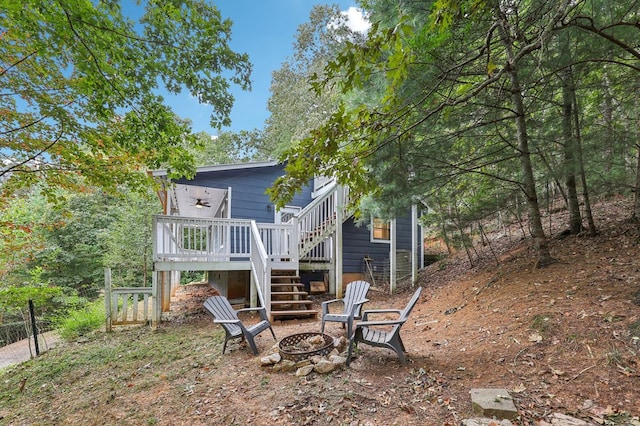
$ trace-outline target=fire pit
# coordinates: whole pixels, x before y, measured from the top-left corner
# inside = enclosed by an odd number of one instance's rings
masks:
[[[323,333],[311,332],[306,333],[300,333],[291,335],[284,338],[279,342],[279,351],[282,358],[296,362],[303,360],[316,355],[323,356],[327,355],[333,349],[333,337]]]

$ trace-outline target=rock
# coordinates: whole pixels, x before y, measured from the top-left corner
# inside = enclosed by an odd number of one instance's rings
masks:
[[[333,363],[328,360],[324,359],[321,360],[321,361],[314,365],[314,371],[315,371],[321,374],[325,374],[330,372],[334,370],[335,367]]]
[[[593,423],[590,423],[583,420],[559,413],[553,413],[551,416],[551,425],[560,426],[593,426]]]
[[[271,365],[276,364],[281,361],[281,357],[279,353],[276,352],[269,355],[260,359],[261,366],[267,366]]]
[[[335,349],[339,352],[341,352],[345,349],[348,344],[348,340],[343,336],[338,337],[340,338],[334,338],[333,344]]]
[[[518,416],[518,412],[509,393],[506,389],[471,389],[471,395],[473,410],[483,416],[490,417],[494,417],[498,419],[513,419]]]
[[[312,364],[308,364],[310,365],[307,365],[297,369],[295,374],[297,377],[301,377],[306,376],[311,373],[314,369],[314,365]]]
[[[329,361],[334,364],[334,369],[337,368],[344,366],[346,363],[346,357],[343,357],[339,355],[333,355],[329,357]]]
[[[319,355],[315,355],[309,358],[309,359],[311,363],[316,364],[322,360],[323,359],[325,359],[321,356]]]
[[[282,361],[274,365],[273,368],[274,371],[284,371],[282,372],[292,371],[296,370],[296,363],[290,360],[282,360]]]
[[[315,346],[319,346],[324,344],[324,337],[320,335],[315,335],[313,336],[308,338],[307,340],[311,345]]]
[[[461,425],[464,426],[513,426],[512,422],[506,419],[500,420],[491,419],[487,418],[476,418],[474,419],[468,419],[462,420]]]
[[[312,360],[308,359],[305,359],[298,361],[295,365],[296,368],[299,368],[307,366],[313,364]]]

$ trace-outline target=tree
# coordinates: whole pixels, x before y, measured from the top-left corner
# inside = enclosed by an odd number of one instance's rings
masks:
[[[274,157],[283,152],[295,142],[308,136],[311,130],[323,124],[334,110],[338,102],[339,93],[336,86],[326,85],[323,91],[314,91],[310,81],[315,76],[325,76],[324,66],[335,57],[341,46],[346,42],[361,43],[365,35],[350,29],[344,16],[337,5],[315,5],[310,14],[309,21],[298,27],[294,44],[294,54],[273,73],[271,87],[271,95],[268,102],[270,116],[267,120],[264,135],[265,152]]]
[[[103,257],[107,250],[107,237],[116,218],[113,207],[116,198],[98,191],[94,193],[73,195],[67,194],[64,201],[51,208],[45,218],[47,223],[56,224],[41,230],[45,242],[42,248],[27,266],[31,268],[42,268],[41,280],[55,286],[76,290],[83,294],[87,291],[95,292],[104,280]],[[136,244],[133,240],[129,244]]]
[[[25,267],[44,246],[40,231],[45,227],[57,225],[53,223],[49,224],[43,219],[48,209],[46,201],[42,196],[23,190],[20,194],[16,194],[5,209],[0,209],[0,278],[1,288],[14,282],[28,281],[28,271],[22,271],[19,277],[10,278],[11,274]]]
[[[633,0],[621,5],[600,4],[598,0],[588,2],[526,1],[519,2],[481,1],[395,2],[393,8],[386,1],[366,1],[372,9],[373,28],[365,45],[348,44],[326,68],[327,77],[316,85],[320,91],[336,76],[342,76],[342,102],[326,123],[313,131],[284,155],[287,162],[287,175],[278,180],[270,192],[279,204],[287,199],[318,170],[330,170],[341,183],[349,185],[355,199],[370,194],[393,210],[424,199],[445,189],[456,195],[451,201],[473,199],[478,213],[502,192],[497,208],[504,208],[516,189],[524,194],[528,206],[530,230],[539,250],[539,266],[552,262],[542,224],[538,192],[550,173],[558,177],[563,175],[554,165],[568,164],[553,144],[532,123],[557,108],[549,102],[545,89],[561,70],[581,61],[611,60],[611,54],[577,56],[552,69],[539,66],[549,60],[549,46],[562,31],[578,28],[591,39],[605,40],[618,57],[616,64],[631,64],[636,55],[628,34],[618,35],[622,27],[633,33]],[[346,100],[359,90],[376,94],[375,102],[353,106]],[[493,184],[475,192],[472,185],[478,176],[492,178]],[[554,139],[561,140],[561,131],[544,127]],[[542,154],[553,154],[552,162],[543,165]],[[385,84],[378,90],[381,75]],[[460,211],[455,204],[451,211]]]
[[[231,34],[231,21],[223,19],[216,7],[203,0],[148,0],[134,6],[128,3],[127,17],[118,1],[95,2],[88,0],[28,0],[19,2],[2,0],[0,16],[0,87],[0,147],[3,202],[14,191],[45,179],[52,191],[57,187],[98,186],[113,192],[123,183],[139,188],[150,184],[151,178],[145,173],[148,168],[167,167],[171,176],[187,176],[194,172],[194,158],[187,147],[199,144],[188,122],[180,119],[164,102],[159,90],[175,94],[185,91],[212,108],[211,124],[217,127],[228,125],[233,96],[227,91],[232,83],[248,89],[251,66],[247,55],[233,52],[228,44]],[[84,181],[76,180],[77,175],[84,176]]]
[[[273,153],[265,144],[263,132],[257,130],[249,131],[243,131],[237,133],[231,132],[224,132],[217,136],[213,136],[202,132],[197,134],[202,149],[194,150],[196,164],[200,166],[222,164],[232,164],[244,162],[266,160],[272,158]]]
[[[97,267],[109,267],[112,271],[112,278],[114,286],[151,286],[151,274],[153,267],[152,257],[153,235],[152,214],[160,214],[162,210],[157,195],[150,193],[144,194],[128,191],[121,197],[105,206],[109,216],[112,220],[100,237],[104,238],[104,250],[101,254]]]

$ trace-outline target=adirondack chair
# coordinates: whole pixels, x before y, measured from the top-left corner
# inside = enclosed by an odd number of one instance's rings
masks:
[[[321,303],[322,311],[321,332],[324,333],[325,322],[337,322],[342,323],[343,328],[347,324],[347,338],[351,338],[354,319],[359,319],[361,314],[361,309],[363,304],[369,300],[365,298],[370,287],[370,283],[363,281],[353,281],[346,286],[345,295],[343,299],[335,299],[323,302]],[[330,306],[342,302],[343,308],[342,312],[330,313]]]
[[[398,355],[402,365],[406,365],[406,359],[404,355],[406,351],[400,335],[400,331],[403,325],[407,320],[421,293],[423,287],[418,287],[407,305],[403,310],[393,309],[386,309],[368,310],[363,312],[362,321],[357,323],[353,336],[350,339],[346,364],[349,365],[353,348],[360,342],[373,346],[387,348],[395,351]],[[398,319],[394,320],[386,320],[372,321],[369,317],[376,314],[384,314],[386,313],[393,313],[398,314]]]
[[[255,343],[254,337],[266,329],[270,330],[274,340],[277,340],[275,334],[267,317],[265,307],[240,309],[236,311],[225,297],[221,296],[212,296],[205,301],[204,306],[214,316],[214,323],[220,324],[224,329],[226,334],[222,352],[224,355],[228,340],[239,338],[246,340],[254,354],[258,355],[258,350]],[[259,312],[261,321],[251,326],[245,326],[238,317],[238,312],[249,312],[251,311]]]

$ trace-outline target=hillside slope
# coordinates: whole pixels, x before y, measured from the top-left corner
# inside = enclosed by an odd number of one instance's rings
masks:
[[[244,345],[232,344],[225,355],[220,354],[223,334],[202,307],[202,302],[211,292],[207,288],[180,294],[167,321],[155,332],[142,327],[108,334],[97,333],[89,339],[57,347],[39,358],[1,373],[0,424],[152,424],[167,425],[248,424],[301,425],[349,424],[354,425],[454,425],[473,415],[469,393],[471,388],[497,387],[509,389],[521,414],[516,424],[545,424],[553,413],[562,413],[597,424],[639,425],[640,405],[640,235],[637,226],[623,220],[630,208],[626,200],[615,200],[598,208],[597,224],[601,234],[594,238],[579,236],[551,240],[551,250],[558,263],[543,269],[534,269],[535,255],[527,249],[526,241],[496,241],[482,249],[473,268],[466,257],[454,257],[429,267],[420,276],[424,292],[402,333],[410,362],[405,368],[389,350],[360,346],[350,368],[324,375],[297,377],[292,373],[277,373],[260,366]],[[405,305],[412,291],[408,286],[390,297],[383,288],[373,288],[366,309]],[[320,330],[319,321],[275,322],[274,329],[279,339],[294,333]],[[258,347],[264,354],[274,343],[268,332],[258,337]],[[336,337],[344,333],[338,324],[330,324],[326,331]],[[558,223],[550,234],[557,235],[563,221],[560,213]]]

